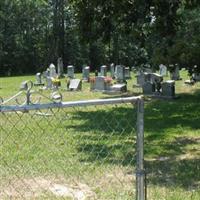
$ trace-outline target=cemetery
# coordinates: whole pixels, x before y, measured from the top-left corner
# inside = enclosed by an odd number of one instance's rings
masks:
[[[81,100],[100,99],[106,99],[112,97],[116,98],[120,96],[122,97],[143,95],[146,102],[145,111],[145,148],[147,152],[145,154],[146,166],[151,172],[155,170],[160,170],[163,174],[161,178],[169,175],[173,177],[177,185],[182,184],[191,184],[199,179],[199,175],[191,177],[187,174],[188,170],[197,171],[200,163],[196,159],[199,155],[199,130],[198,115],[200,112],[198,105],[200,94],[198,90],[200,84],[197,80],[194,85],[189,85],[184,83],[188,76],[187,71],[182,69],[179,73],[183,80],[171,80],[171,75],[161,68],[153,72],[149,70],[139,71],[129,71],[129,77],[124,76],[126,67],[119,65],[114,66],[114,77],[112,74],[112,69],[105,66],[99,68],[99,74],[91,72],[89,66],[84,67],[81,73],[75,73],[75,67],[71,65],[65,68],[67,69],[58,75],[58,69],[51,63],[45,72],[39,72],[32,76],[28,76],[0,78],[1,89],[0,96],[5,98],[0,101],[2,106],[12,104],[20,105],[25,104],[40,104],[51,101],[56,103]],[[50,111],[46,112],[38,111],[28,116],[26,112],[10,115],[9,120],[16,120],[20,115],[20,121],[24,122],[24,116],[28,120],[33,120],[32,125],[29,129],[33,129],[40,123],[39,127],[43,126],[53,134],[52,130],[46,126],[41,117],[45,117],[48,121],[55,115],[55,111]],[[75,123],[77,127],[68,132],[71,136],[76,130],[77,137],[82,137],[83,132],[75,129],[79,127],[79,122],[73,119],[73,123]],[[51,122],[57,128],[62,129],[62,120],[58,117]],[[184,188],[174,185],[176,189],[175,195],[188,195],[184,192]],[[147,187],[154,193],[160,186],[152,186],[150,182]],[[89,173],[90,169],[84,169],[82,165],[73,163],[78,166],[75,170],[86,170],[85,173]],[[23,93],[27,91],[30,98],[28,102],[23,100]],[[93,119],[88,116],[92,121],[93,125],[98,127],[99,117]],[[199,195],[198,190],[194,193],[194,200],[198,199]],[[18,135],[21,128],[15,125],[16,130],[15,135]],[[77,112],[72,110],[67,114],[72,116]],[[171,191],[169,187],[165,185],[165,192]],[[73,143],[79,141],[72,137],[70,140]],[[5,123],[3,130],[1,129],[1,133],[8,128]],[[49,135],[45,135],[45,140],[49,141]],[[90,128],[83,134],[90,134]],[[93,176],[97,176],[101,179],[95,170]],[[116,195],[117,188],[113,187],[113,191]],[[172,171],[168,165],[173,165],[174,169]],[[70,128],[70,122],[64,125]],[[70,162],[76,162],[70,156]],[[155,157],[158,165],[152,161]],[[152,174],[148,174],[148,178],[152,179]],[[55,134],[54,141],[59,140]],[[97,134],[103,134],[100,129]],[[102,137],[96,143],[102,142]],[[91,114],[96,110],[90,109]],[[176,100],[175,95],[181,97]],[[185,119],[184,115],[191,116]],[[127,132],[126,128],[127,124],[123,127]],[[90,191],[93,196],[97,195]],[[92,180],[88,179],[90,185]],[[113,111],[108,107],[106,113],[108,110]],[[170,144],[175,143],[176,147]],[[22,165],[29,165],[26,162]],[[134,88],[135,84],[139,88]],[[37,133],[33,133],[35,138]],[[45,155],[50,159],[50,155]],[[50,166],[45,166],[50,170]],[[63,169],[59,169],[61,174]],[[108,144],[113,145],[111,141]],[[56,163],[52,164],[58,167]],[[81,120],[85,120],[85,116]],[[12,141],[12,137],[8,140]],[[178,171],[179,175],[175,175]],[[123,120],[123,117],[118,120]],[[94,131],[97,131],[94,126]],[[93,154],[98,154],[98,151]],[[181,166],[181,171],[178,170]],[[153,134],[154,139],[151,138]],[[70,153],[68,148],[67,152]],[[67,162],[66,158],[63,159]]]
[[[27,1],[3,0],[0,4],[0,155],[0,200],[14,199],[24,199],[111,200],[200,200],[200,56],[200,1],[108,1],[84,1],[80,0],[66,1],[37,1],[31,0]]]

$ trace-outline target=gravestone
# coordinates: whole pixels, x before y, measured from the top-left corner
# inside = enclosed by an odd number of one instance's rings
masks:
[[[125,69],[125,79],[130,79],[131,78],[130,69],[129,67],[125,67],[124,71]]]
[[[50,73],[50,77],[54,77],[53,78],[57,77],[56,70],[56,68],[54,64],[50,64],[49,68],[50,72],[48,73]]]
[[[76,90],[81,90],[82,88],[82,81],[79,79],[71,79],[70,82],[69,86],[69,90],[78,91]]]
[[[83,66],[82,72],[83,80],[84,80],[88,81],[90,76],[90,67],[89,66],[85,66],[84,68]]]
[[[46,83],[47,81],[46,88],[48,89],[52,89],[53,87],[52,77],[48,76],[47,78],[46,76]]]
[[[136,75],[137,85],[141,87],[142,87],[145,82],[145,74],[143,73],[139,73],[141,74]]]
[[[175,81],[173,80],[169,80],[167,81],[166,81],[161,84],[162,90],[162,95],[168,97],[175,97]]]
[[[112,79],[113,78],[115,78],[115,66],[113,62],[110,66],[110,71]]]
[[[23,81],[20,86],[20,90],[28,90],[28,81]]]
[[[43,72],[43,78],[45,78],[46,79],[49,75],[50,77],[50,71],[48,67],[47,70]]]
[[[151,73],[149,74],[150,76],[150,82],[152,83],[156,83],[154,84],[158,83],[161,83],[163,81],[163,77],[159,74],[155,73]]]
[[[106,90],[106,88],[105,77],[103,76],[97,76],[95,80],[95,81],[94,85],[95,83],[94,88],[95,90],[102,91]]]
[[[192,75],[192,79],[195,81],[200,81],[200,74],[196,73],[193,73]]]
[[[113,92],[127,92],[127,85],[123,83],[121,84],[114,84],[114,85],[110,87],[110,91]]]
[[[167,76],[167,67],[165,65],[161,64],[159,66],[159,74],[162,76]]]
[[[155,84],[150,82],[146,82],[142,85],[143,93],[143,94],[150,95],[152,95],[155,91]]]
[[[171,79],[174,80],[180,80],[180,75],[179,68],[176,64],[174,71],[171,72]]]
[[[74,66],[73,65],[69,65],[67,68],[67,75],[68,77],[73,79],[75,77],[74,74]]]
[[[100,72],[101,76],[107,76],[107,67],[108,66],[104,65],[102,67],[101,65]]]
[[[63,68],[63,61],[61,57],[59,59],[58,57],[57,63],[57,67],[58,77],[62,77],[63,75],[63,71],[64,73]]]
[[[45,84],[42,82],[42,77],[41,73],[37,73],[36,76],[36,82],[33,84],[36,86],[40,86]]]
[[[125,80],[125,67],[121,65],[117,65],[115,68],[115,79],[116,79],[118,83],[123,83]]]

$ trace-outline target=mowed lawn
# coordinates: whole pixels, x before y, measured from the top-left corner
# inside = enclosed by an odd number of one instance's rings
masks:
[[[47,199],[73,199],[73,197],[56,195],[50,188],[56,185],[61,185],[83,193],[86,199],[100,199],[104,200],[119,199],[124,200],[135,199],[135,139],[136,111],[132,104],[119,105],[99,106],[69,108],[60,110],[56,109],[50,110],[32,111],[28,113],[14,113],[0,114],[0,158],[0,199]],[[181,71],[182,81],[176,81],[176,92],[179,97],[175,100],[162,100],[146,98],[145,105],[145,166],[147,174],[147,195],[149,200],[200,200],[200,83],[193,86],[184,85],[184,80],[188,78],[186,71]],[[98,92],[91,92],[89,83],[83,83],[83,91],[73,92],[66,91],[66,81],[62,78],[62,87],[60,91],[63,95],[63,101],[70,101],[114,97]],[[18,77],[0,78],[0,96],[6,99],[17,93],[21,82],[25,80],[35,81],[35,76],[22,76]],[[132,79],[128,81],[128,93],[122,96],[140,95],[141,89],[131,87],[135,81],[134,74],[132,74]],[[50,96],[50,91],[41,91],[45,96]],[[78,198],[74,191],[74,199]],[[81,77],[80,73],[77,77]]]

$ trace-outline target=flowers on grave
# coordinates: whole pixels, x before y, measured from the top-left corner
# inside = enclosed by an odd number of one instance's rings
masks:
[[[111,84],[113,80],[111,77],[105,77],[104,82],[108,84]]]
[[[91,83],[95,83],[96,79],[95,77],[89,77],[89,82]]]
[[[59,87],[57,86],[61,86],[61,82],[60,79],[56,78],[52,78],[52,82],[54,86]]]
[[[90,87],[90,89],[91,91],[95,89],[95,85],[96,79],[95,77],[89,77]]]

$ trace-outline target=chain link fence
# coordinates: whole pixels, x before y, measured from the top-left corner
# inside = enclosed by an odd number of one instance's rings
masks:
[[[96,199],[108,200],[115,199],[134,199],[141,200],[145,199],[145,195],[143,157],[143,111],[144,113],[143,101],[141,97],[123,98],[95,100],[72,102],[66,102],[17,105],[18,106],[4,105],[0,105],[0,155],[1,159],[0,164],[0,199],[73,199],[77,200]]]

